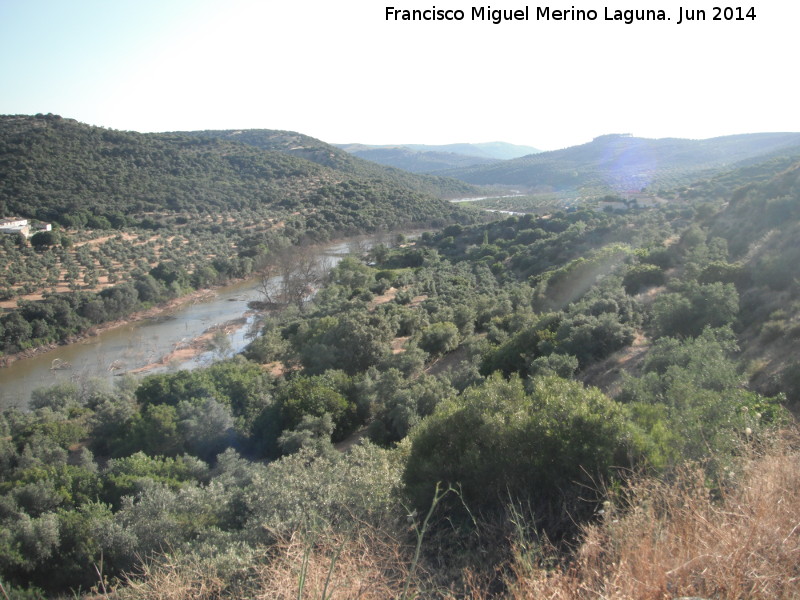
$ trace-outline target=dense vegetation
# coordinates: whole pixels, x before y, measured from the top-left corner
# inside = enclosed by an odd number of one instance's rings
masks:
[[[375,161],[369,156],[360,157],[352,155],[337,147],[308,136],[293,132],[257,129],[246,130],[208,130],[188,132],[180,132],[180,135],[195,137],[214,138],[245,144],[265,150],[279,152],[302,158],[349,175],[363,178],[389,181],[404,188],[443,198],[463,197],[477,194],[476,188],[459,180],[429,175],[411,174],[428,172],[409,169],[405,165]]]
[[[386,176],[386,169],[353,166],[357,159],[333,148],[345,157],[328,168],[285,152],[210,137],[175,134],[140,134],[93,127],[51,115],[32,116],[3,116],[0,123],[0,212],[59,222],[65,225],[84,225],[92,218],[105,218],[113,226],[136,223],[149,211],[185,211],[256,210],[269,208],[280,216],[300,209],[304,217],[313,214],[326,222],[331,208],[342,204],[355,215],[363,209],[380,210],[384,220],[370,224],[374,227],[453,216],[448,203],[428,197],[410,187],[409,182],[418,183],[419,179],[407,174],[396,181]],[[462,192],[465,186],[454,181],[455,188]],[[415,215],[404,212],[413,203]]]
[[[119,597],[156,598],[168,585],[185,598],[299,597],[306,587],[321,597],[454,597],[483,596],[538,597],[547,582],[592,593],[621,588],[609,574],[633,562],[622,543],[626,535],[649,551],[674,516],[692,512],[697,531],[724,515],[732,532],[751,522],[743,491],[757,484],[752,470],[771,464],[768,452],[800,399],[800,263],[796,242],[800,220],[800,165],[767,176],[774,165],[756,168],[753,182],[729,192],[737,175],[677,190],[668,206],[619,210],[576,209],[515,216],[482,224],[452,223],[409,244],[396,237],[336,265],[310,303],[297,298],[267,316],[261,334],[242,355],[202,368],[105,383],[66,384],[35,392],[29,411],[7,410],[0,416],[0,579],[9,598],[115,588]],[[797,596],[796,580],[760,574],[772,564],[790,572],[797,549],[796,512],[780,509],[769,531],[750,532],[759,557],[734,583],[711,578],[718,551],[689,554],[646,593],[760,598]],[[167,256],[124,283],[96,294],[79,291],[23,306],[3,319],[3,339],[11,344],[27,331],[75,313],[85,319],[127,308],[127,302],[178,292],[204,272]],[[269,229],[237,240],[239,264],[255,263]],[[767,496],[782,507],[795,475],[771,468],[784,493]],[[635,538],[632,525],[643,520],[657,528]],[[783,455],[796,462],[797,445],[790,439]],[[60,241],[31,254],[65,251]]]
[[[513,558],[505,540],[526,530],[556,545],[574,542],[582,524],[593,522],[607,496],[633,471],[667,475],[691,459],[704,466],[711,490],[722,490],[746,444],[767,443],[771,430],[788,419],[782,401],[797,401],[797,365],[752,342],[754,334],[795,348],[799,312],[797,262],[790,254],[798,222],[798,167],[739,191],[726,206],[693,198],[668,209],[642,209],[619,213],[589,210],[513,217],[483,225],[451,225],[406,247],[375,246],[369,254],[374,267],[350,257],[335,267],[313,302],[272,313],[260,337],[240,356],[201,370],[154,375],[117,386],[68,384],[36,393],[29,412],[7,411],[2,418],[2,531],[0,560],[4,580],[17,588],[35,586],[53,593],[97,585],[99,563],[109,583],[138,564],[166,565],[160,557],[167,548],[172,570],[198,564],[228,576],[221,595],[236,596],[255,584],[229,561],[250,560],[271,547],[277,552],[293,532],[309,540],[352,535],[362,527],[402,541],[409,511],[419,537],[432,536],[448,543],[417,557],[429,578],[409,577],[420,595],[439,595],[484,576],[489,590],[497,568]],[[164,267],[150,276],[162,285],[177,273]],[[740,345],[747,342],[748,361],[742,363]],[[437,560],[445,560],[451,570],[436,571]],[[344,452],[359,436],[370,439]]]
[[[344,144],[335,144],[340,148],[357,155],[362,151],[371,149],[390,148],[401,148],[417,152],[438,154],[442,153],[496,160],[506,160],[537,153],[542,151],[530,146],[518,145],[502,142],[483,142],[481,143],[455,143],[439,145],[421,144],[381,145],[369,145],[356,143]]]
[[[357,157],[377,163],[398,168],[415,173],[433,173],[447,169],[454,169],[496,163],[500,160],[479,156],[473,156],[448,152],[417,151],[406,147],[372,147],[348,147],[348,151]]]

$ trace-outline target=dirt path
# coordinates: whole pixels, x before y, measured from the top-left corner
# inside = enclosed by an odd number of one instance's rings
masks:
[[[587,385],[595,386],[613,397],[620,391],[621,373],[624,372],[635,375],[652,343],[641,332],[637,332],[636,336],[631,344],[608,357],[604,360],[589,367],[577,376]]]

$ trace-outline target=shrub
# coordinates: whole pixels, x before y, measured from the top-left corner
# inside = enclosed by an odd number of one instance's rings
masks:
[[[705,326],[722,327],[734,323],[739,311],[739,296],[734,285],[717,282],[703,285],[690,284],[681,292],[661,294],[653,303],[653,321],[657,334],[665,336],[698,336]]]
[[[442,355],[452,351],[458,346],[459,336],[458,326],[451,322],[447,321],[432,324],[424,329],[418,346],[430,354],[437,355]]]
[[[665,281],[664,271],[658,266],[651,264],[640,264],[629,268],[623,279],[623,286],[628,294],[632,295],[644,288],[663,285]]]
[[[620,407],[597,389],[585,388],[579,383],[552,377],[535,379],[531,394],[526,394],[521,380],[514,376],[508,381],[495,374],[482,385],[468,389],[459,399],[447,403],[419,426],[412,436],[411,450],[403,477],[410,499],[420,511],[430,506],[437,483],[460,489],[463,502],[474,513],[497,512],[513,501],[530,505],[549,534],[560,535],[572,526],[565,519],[565,510],[574,519],[584,518],[593,507],[578,500],[577,488],[613,476],[613,467],[628,464],[629,435],[627,422]]]
[[[338,441],[350,434],[358,424],[357,410],[355,403],[351,402],[336,388],[335,383],[331,378],[324,376],[297,376],[278,391],[276,401],[281,417],[281,427],[285,430],[292,430],[299,426],[307,416],[320,418],[327,413],[331,417],[335,426],[334,435],[334,440]]]

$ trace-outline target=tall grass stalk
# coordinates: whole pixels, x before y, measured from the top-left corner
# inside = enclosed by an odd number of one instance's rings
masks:
[[[413,516],[414,512],[410,513],[410,517],[413,523],[416,536],[416,543],[415,550],[411,565],[407,575],[401,599],[406,600],[412,579],[415,573],[419,561],[423,540],[427,531],[430,520],[439,502],[449,493],[457,491],[450,486],[444,491],[440,491],[440,482],[437,482],[431,504],[421,525],[417,521]]]

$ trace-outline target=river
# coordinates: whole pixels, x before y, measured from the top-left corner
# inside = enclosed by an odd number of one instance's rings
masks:
[[[260,278],[255,278],[219,288],[200,301],[185,304],[152,318],[121,325],[75,343],[59,347],[33,357],[16,361],[6,368],[0,368],[0,409],[27,406],[33,390],[61,382],[72,381],[79,384],[95,378],[111,379],[124,373],[135,371],[158,362],[178,348],[184,347],[216,325],[243,319],[245,324],[228,333],[227,343],[219,344],[217,349],[204,352],[193,358],[179,362],[174,361],[146,371],[152,373],[176,369],[189,369],[205,365],[242,350],[258,332],[258,316],[248,309],[247,303],[260,297],[259,290]],[[362,251],[385,238],[373,236],[349,239],[320,247],[319,258],[332,267],[353,250]],[[60,365],[68,364],[69,368],[51,368]]]

